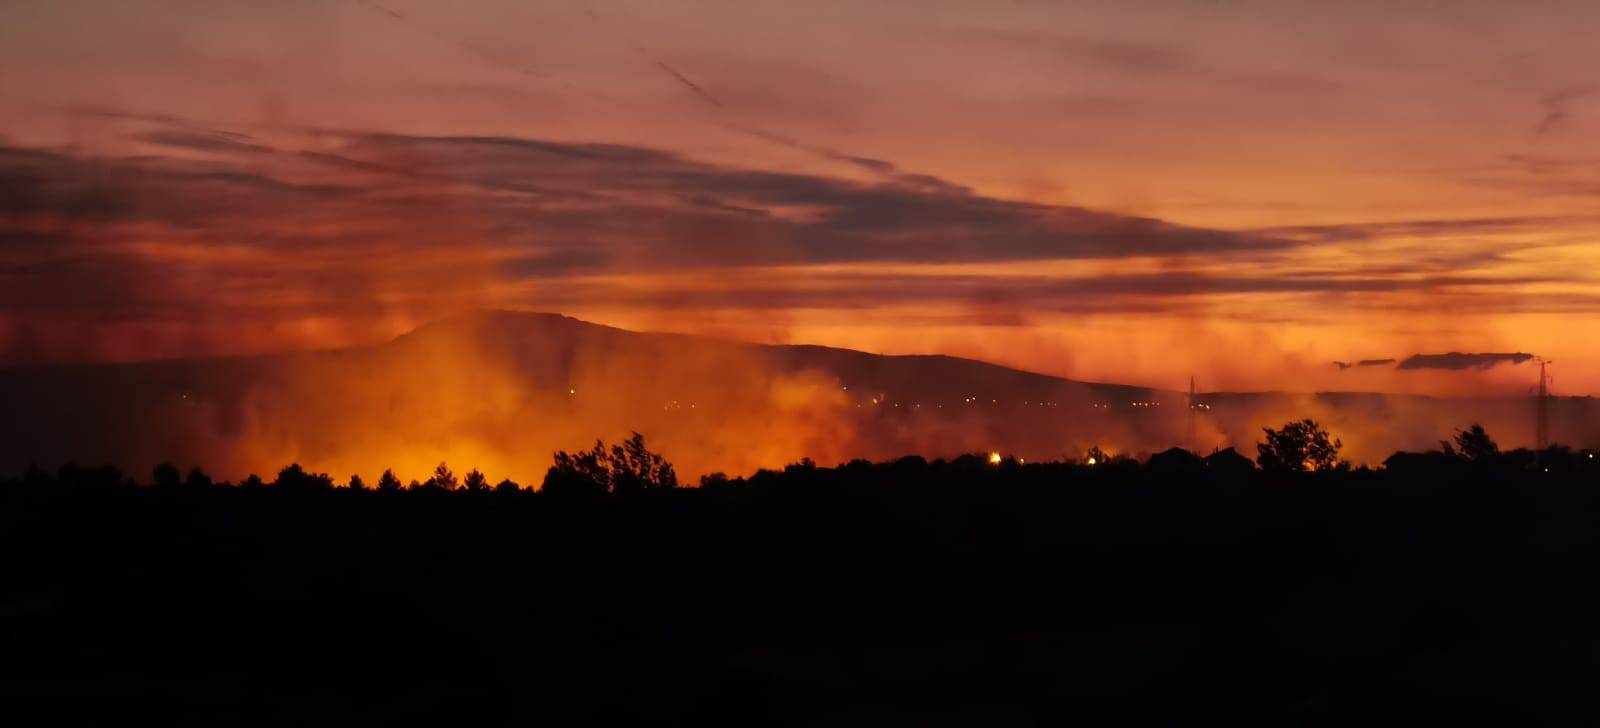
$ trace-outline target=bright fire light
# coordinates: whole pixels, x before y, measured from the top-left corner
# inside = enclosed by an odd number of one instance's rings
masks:
[[[1002,456],[997,452],[992,452],[989,456],[989,462],[992,464],[1000,464],[1002,461]]]
[[[1087,464],[1092,466],[1096,464],[1097,461],[1096,458],[1091,456],[1087,460]]]

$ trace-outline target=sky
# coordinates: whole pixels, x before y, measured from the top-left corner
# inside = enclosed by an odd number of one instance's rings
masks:
[[[1552,360],[1557,393],[1600,394],[1600,44],[1600,5],[1581,2],[577,2],[322,0],[166,2],[4,0],[0,11],[0,365],[119,361],[349,346],[383,341],[443,315],[484,307],[553,311],[613,325],[773,342],[820,343],[886,353],[951,353],[1074,378],[1183,389],[1193,374],[1203,390],[1353,390],[1437,393],[1525,392],[1537,379],[1532,356]]]

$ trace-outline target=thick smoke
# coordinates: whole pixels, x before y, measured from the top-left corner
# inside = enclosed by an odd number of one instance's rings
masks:
[[[369,480],[391,467],[404,479],[422,478],[440,461],[529,484],[538,484],[554,453],[640,432],[690,480],[710,471],[744,474],[809,458],[823,464],[917,454],[932,458],[991,451],[1034,460],[1076,458],[1092,447],[1142,457],[1178,444],[1204,453],[1231,446],[1252,457],[1262,428],[1312,416],[1343,440],[1347,459],[1375,466],[1396,449],[1428,449],[1470,423],[1483,423],[1507,448],[1531,444],[1533,404],[1529,397],[1449,398],[1367,394],[1201,394],[1191,415],[1186,394],[1122,386],[1084,384],[946,357],[880,357],[833,348],[765,346],[709,338],[627,332],[552,315],[488,312],[448,318],[381,346],[277,356],[9,371],[0,384],[11,407],[0,421],[0,466],[13,472],[29,464],[113,463],[139,474],[163,460],[235,480],[253,472],[269,477],[289,461],[343,478],[354,472]],[[1592,446],[1596,408],[1590,399],[1566,399],[1552,405],[1556,440]]]

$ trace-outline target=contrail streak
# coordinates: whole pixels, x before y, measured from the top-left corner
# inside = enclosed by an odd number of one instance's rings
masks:
[[[510,61],[473,43],[445,35],[417,23],[405,15],[372,0],[355,0],[358,4],[384,14],[394,20],[406,24],[439,42],[454,45],[487,62],[522,75],[549,81],[553,81],[563,86],[577,90],[569,84],[553,79],[547,74],[536,69]]]
[[[641,54],[652,60],[657,67],[669,75],[702,99],[713,106],[721,109],[724,105],[715,97],[703,88],[663,61],[652,57],[642,50],[638,50]]]

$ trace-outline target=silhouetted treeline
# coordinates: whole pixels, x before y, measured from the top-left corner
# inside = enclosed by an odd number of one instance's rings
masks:
[[[410,490],[389,474],[370,487],[335,486],[332,478],[291,466],[270,481],[227,487],[166,467],[137,488],[114,469],[69,467],[0,484],[0,693],[11,710],[48,709],[57,722],[129,722],[140,717],[214,723],[468,723],[828,725],[1307,724],[1479,721],[1514,725],[1594,722],[1600,601],[1592,576],[1600,557],[1600,467],[1587,451],[1501,452],[1476,444],[1390,459],[1387,469],[1260,470],[1232,450],[1201,458],[1175,449],[1141,462],[1099,454],[1095,463],[991,463],[987,454],[930,462],[917,457],[829,468],[803,463],[741,479],[706,477],[699,488],[498,489],[443,468]],[[623,455],[622,466],[659,474],[658,462]]]
[[[1596,464],[1597,451],[1554,445],[1542,452],[1523,449],[1502,452],[1481,425],[1473,425],[1429,453],[1396,452],[1377,469],[1355,469],[1337,457],[1341,444],[1311,419],[1289,422],[1280,430],[1267,429],[1254,462],[1229,447],[1203,456],[1176,447],[1151,456],[1143,463],[1125,455],[1111,455],[1096,446],[1078,460],[1028,463],[997,454],[968,454],[948,461],[909,456],[894,465],[919,464],[921,473],[942,473],[969,480],[1035,480],[1144,482],[1186,479],[1194,483],[1237,487],[1299,475],[1315,475],[1321,483],[1368,483],[1375,472],[1381,478],[1397,475],[1417,487],[1433,487],[1468,478],[1516,481],[1526,477],[1540,483],[1549,476],[1582,472]],[[647,449],[643,436],[635,432],[628,440],[610,447],[599,441],[589,451],[557,452],[538,490],[550,496],[620,495],[680,487],[672,465],[661,455]],[[491,486],[486,475],[475,468],[459,479],[446,462],[440,462],[428,479],[403,485],[391,469],[382,472],[375,489],[379,492],[422,491],[508,494],[535,490],[506,478]],[[779,471],[763,470],[747,478],[732,479],[720,472],[701,477],[699,485],[716,489],[749,483],[771,484],[799,478],[807,481],[849,479],[852,473],[870,472],[878,479],[900,472],[862,460],[822,469],[808,458]],[[68,463],[53,474],[32,467],[19,479],[23,483],[89,487],[136,486],[141,482],[108,465],[89,469]],[[368,492],[364,478],[354,473],[342,485],[327,473],[308,472],[298,463],[284,467],[271,482],[252,475],[236,485],[248,489],[269,487],[292,491],[344,489]],[[184,475],[174,465],[162,463],[154,468],[147,485],[164,488],[235,487],[230,481],[217,482],[197,468]]]

